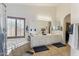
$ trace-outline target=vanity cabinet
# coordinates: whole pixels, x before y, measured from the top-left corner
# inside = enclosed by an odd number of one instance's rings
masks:
[[[45,35],[36,35],[32,37],[31,38],[31,47],[33,47],[45,45],[49,45],[55,43],[63,41],[62,40],[62,35],[59,35],[55,34],[57,35],[53,34],[49,34]]]

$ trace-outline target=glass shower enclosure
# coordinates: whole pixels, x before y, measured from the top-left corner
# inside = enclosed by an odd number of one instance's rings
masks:
[[[0,3],[0,56],[5,56],[6,54],[6,5],[2,3]]]

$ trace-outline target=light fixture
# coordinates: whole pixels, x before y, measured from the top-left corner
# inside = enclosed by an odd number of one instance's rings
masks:
[[[51,21],[51,17],[49,16],[42,15],[38,15],[37,18],[37,20],[49,21]]]

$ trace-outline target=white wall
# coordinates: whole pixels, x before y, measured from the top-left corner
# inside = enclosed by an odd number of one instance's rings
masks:
[[[71,7],[71,11],[72,15],[71,13],[72,23],[79,23],[79,3],[75,3],[74,4],[73,3]]]

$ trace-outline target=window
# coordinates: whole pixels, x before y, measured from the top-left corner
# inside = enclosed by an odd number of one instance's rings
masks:
[[[8,16],[7,19],[7,34],[8,38],[14,38],[25,37],[25,19],[24,18],[12,17]]]

